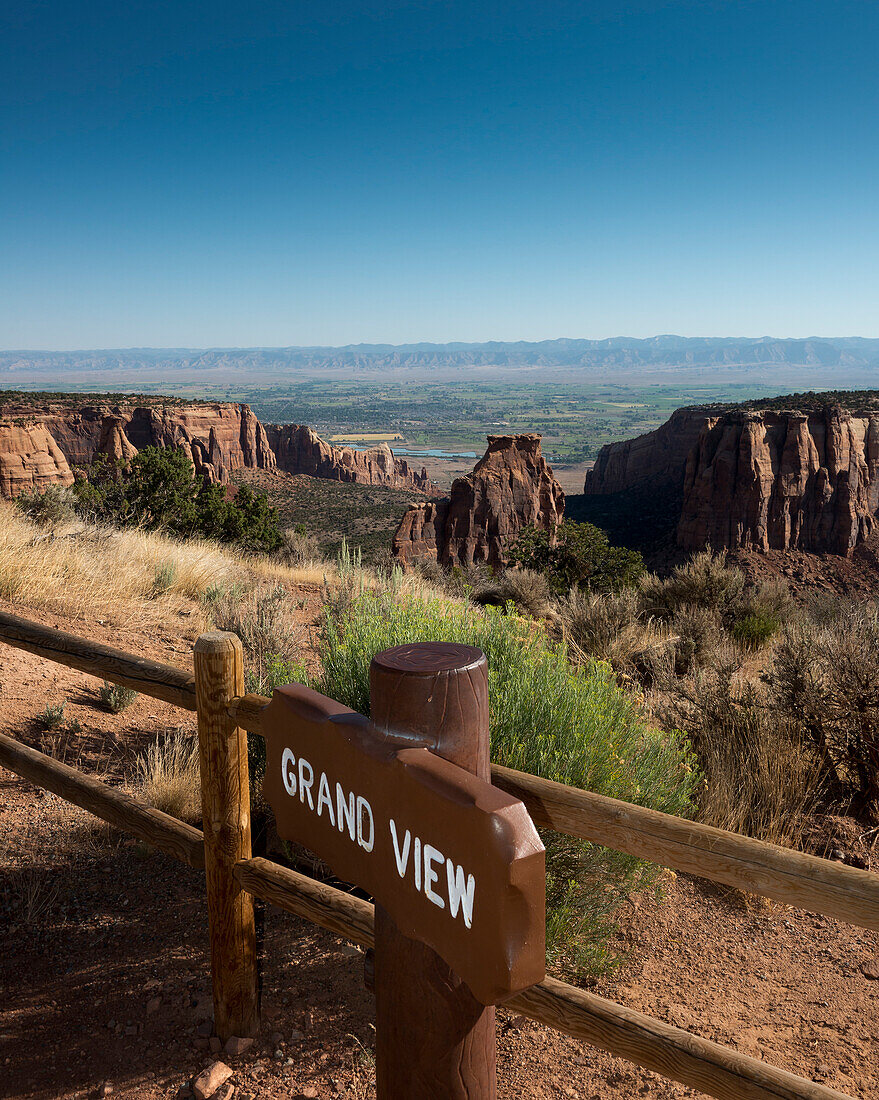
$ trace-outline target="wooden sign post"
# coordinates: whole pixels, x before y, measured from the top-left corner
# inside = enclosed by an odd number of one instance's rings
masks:
[[[376,899],[375,985],[377,1022],[377,1083],[380,1100],[444,1097],[493,1100],[495,1085],[494,1005],[543,979],[545,950],[544,849],[522,803],[489,784],[487,676],[485,657],[479,650],[459,645],[425,644],[394,648],[376,656],[371,667],[372,722],[299,684],[277,689],[261,716],[268,750],[264,794],[275,813],[279,836],[302,843],[326,861],[337,876],[369,891]]]

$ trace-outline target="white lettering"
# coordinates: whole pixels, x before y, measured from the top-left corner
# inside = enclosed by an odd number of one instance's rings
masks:
[[[428,899],[440,908],[445,908],[444,899],[433,891],[432,886],[439,878],[433,867],[434,863],[441,863],[445,860],[442,853],[429,844],[424,844],[424,892]]]
[[[298,770],[299,772],[299,792],[300,800],[303,804],[307,795],[310,810],[314,810],[314,804],[311,791],[314,779],[314,775],[312,767],[308,761],[300,757]],[[307,770],[308,779],[304,778]]]
[[[416,835],[414,843],[414,873],[416,889],[419,891],[421,890],[421,840]]]
[[[449,898],[449,908],[452,918],[457,917],[459,904],[462,908],[462,914],[465,925],[468,929],[472,927],[472,921],[475,887],[475,878],[471,873],[467,878],[465,887],[465,877],[463,867],[454,865],[451,859],[447,859],[446,863]]]
[[[390,828],[392,836],[394,851],[398,873],[401,878],[405,877],[408,862],[411,840],[411,835],[410,830],[406,829],[404,840],[403,847],[401,852],[394,819],[390,819]]]
[[[337,783],[336,788],[338,829],[341,833],[345,831],[346,821],[351,841],[355,841],[355,796],[353,791],[349,794],[347,802],[341,785]]]
[[[360,795],[356,800],[357,832],[357,842],[362,849],[368,852],[372,851],[374,844],[374,822],[372,810],[368,801]],[[363,826],[364,824],[364,813],[367,815],[369,827],[368,840],[365,834]]]
[[[283,783],[288,795],[295,796],[296,792],[296,775],[295,771],[296,763],[295,756],[289,748],[285,748],[282,755],[282,775]]]
[[[329,784],[325,772],[321,772],[317,805],[317,817],[321,816],[323,806],[326,805],[330,823],[335,827],[335,819],[332,801]]]

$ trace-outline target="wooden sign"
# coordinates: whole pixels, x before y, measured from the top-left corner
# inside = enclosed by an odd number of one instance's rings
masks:
[[[413,740],[380,732],[368,719],[299,684],[277,689],[261,717],[268,752],[263,794],[274,812],[280,837],[301,843],[329,864],[336,876],[368,891],[388,912],[402,933],[429,946],[465,981],[481,1004],[495,1004],[543,979],[545,971],[545,883],[544,848],[522,802],[435,755]]]

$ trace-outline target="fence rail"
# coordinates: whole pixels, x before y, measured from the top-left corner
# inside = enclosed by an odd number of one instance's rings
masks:
[[[537,825],[603,844],[682,870],[879,930],[879,876],[496,766],[491,770],[494,783],[523,800]],[[528,1017],[722,1100],[852,1100],[846,1095],[549,977],[507,1002],[508,1006]],[[128,795],[0,733],[0,764],[195,868],[204,868],[204,834]],[[192,711],[197,709],[194,677],[180,668],[153,662],[0,612],[0,640],[40,656],[126,686]],[[231,874],[242,889],[365,947],[373,945],[373,906],[368,902],[261,858],[243,858],[234,863]],[[270,700],[256,694],[233,698],[226,709],[232,723],[259,735],[261,710]]]

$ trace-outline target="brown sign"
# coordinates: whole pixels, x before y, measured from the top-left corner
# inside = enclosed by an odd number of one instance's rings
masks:
[[[303,686],[293,685],[277,689],[261,716],[268,752],[263,794],[275,813],[279,836],[303,844],[328,863],[336,876],[368,891],[386,909],[403,934],[430,945],[467,984],[483,1005],[499,1002],[543,979],[545,960],[545,878],[543,846],[523,803],[421,747],[413,747],[379,732],[368,719]]]

